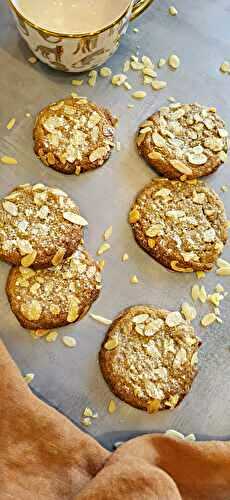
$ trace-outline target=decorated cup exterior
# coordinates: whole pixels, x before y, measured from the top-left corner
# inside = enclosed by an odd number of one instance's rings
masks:
[[[112,56],[119,46],[122,36],[126,33],[130,19],[138,14],[152,2],[152,0],[132,0],[123,15],[110,26],[105,28],[94,34],[70,35],[55,34],[33,24],[18,12],[11,0],[9,0],[10,5],[15,19],[18,30],[36,57],[54,69],[70,72],[80,72],[92,69],[105,63],[106,60]]]

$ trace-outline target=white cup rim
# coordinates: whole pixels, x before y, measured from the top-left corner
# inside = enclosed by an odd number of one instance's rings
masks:
[[[7,0],[10,6],[16,14],[19,17],[30,26],[36,30],[44,32],[47,36],[51,36],[61,38],[81,38],[95,36],[100,34],[106,31],[120,22],[123,18],[128,12],[134,0],[130,0],[127,7],[122,14],[111,23],[100,29],[94,32],[72,33],[62,33],[50,30],[41,26],[37,25],[24,16],[18,9],[15,5],[13,0]]]

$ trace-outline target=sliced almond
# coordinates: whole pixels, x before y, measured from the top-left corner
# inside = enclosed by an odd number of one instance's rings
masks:
[[[160,404],[161,404],[159,400],[155,399],[153,399],[147,402],[147,412],[151,414],[152,413],[153,413],[157,412],[160,408]]]
[[[31,253],[23,257],[22,257],[21,261],[21,265],[26,268],[31,266],[35,261],[37,256],[37,252],[38,251],[34,250]]]
[[[62,342],[63,342],[65,346],[72,348],[76,346],[77,342],[76,341],[73,337],[69,336],[63,336],[62,338]]]
[[[75,213],[71,212],[64,212],[63,215],[64,219],[68,220],[68,221],[80,226],[84,226],[88,225],[88,222],[81,216]]]
[[[124,83],[127,78],[127,75],[121,74],[117,74],[113,76],[112,81],[112,85],[116,86],[120,86]]]
[[[230,265],[229,267],[225,266],[223,267],[219,267],[221,268],[217,269],[216,274],[220,276],[230,276]]]
[[[7,124],[6,128],[9,130],[11,130],[14,126],[16,122],[16,119],[14,118],[12,118]]]
[[[149,158],[153,160],[164,161],[164,159],[160,153],[156,151],[153,151],[149,153],[148,156]]]
[[[218,267],[222,268],[223,267],[228,267],[230,266],[230,262],[227,261],[221,258],[218,258],[216,263]]]
[[[162,89],[166,88],[167,84],[167,82],[165,81],[155,80],[152,82],[152,86],[153,90],[157,91]]]
[[[101,244],[97,252],[97,255],[101,255],[107,251],[111,248],[111,245],[109,243],[105,242]]]
[[[188,303],[186,302],[184,302],[181,307],[181,311],[186,320],[190,322],[191,321],[193,321],[196,317],[197,313],[195,308]]]
[[[170,6],[168,10],[169,14],[172,16],[176,16],[178,13],[177,9],[173,6]]]
[[[112,70],[108,67],[102,67],[100,70],[100,76],[104,78],[107,78],[111,76],[112,74]]]
[[[84,82],[84,80],[74,79],[72,81],[72,85],[75,86],[81,86]]]
[[[171,54],[168,59],[168,64],[171,68],[175,69],[179,68],[180,64],[180,60],[178,56],[175,54]]]
[[[201,325],[205,327],[206,327],[212,324],[216,321],[216,315],[213,313],[209,313],[205,315],[201,320]]]
[[[140,211],[139,213],[138,209],[135,208],[131,210],[129,214],[129,221],[132,225],[132,223],[136,223],[140,218]]]
[[[67,320],[70,324],[71,323],[75,321],[76,321],[79,316],[79,302],[76,298],[72,298],[70,302],[69,308],[68,311]]]
[[[108,148],[104,146],[100,146],[102,147],[99,147],[92,152],[89,157],[90,162],[95,162],[95,161],[104,159],[107,156],[108,152]]]
[[[137,315],[132,318],[132,322],[136,324],[144,323],[148,318],[149,320],[149,315],[150,314],[145,313]]]
[[[27,374],[23,377],[25,382],[28,384],[29,384],[33,381],[34,377],[34,374],[33,373],[29,373]]]
[[[179,311],[173,311],[168,314],[165,320],[165,323],[170,327],[175,327],[182,323],[184,321]]]
[[[119,342],[117,337],[114,337],[106,341],[105,345],[104,343],[104,348],[109,351],[115,349],[117,346],[118,348]]]
[[[56,253],[52,259],[52,264],[55,266],[59,265],[63,261],[66,251],[66,249],[64,248],[59,248]]]
[[[188,267],[189,268],[183,268],[179,266],[178,267],[178,262],[176,261],[171,261],[171,266],[172,270],[179,272],[188,273],[194,272],[193,271],[193,269]]]
[[[136,275],[133,275],[130,279],[130,283],[133,284],[138,284],[139,282],[139,281]]]
[[[51,343],[51,342],[55,342],[58,336],[58,332],[54,331],[52,331],[48,333],[45,338],[46,342]]]
[[[93,314],[92,312],[90,315],[92,318],[93,319],[97,321],[102,324],[107,325],[108,325],[112,324],[112,320],[106,318],[102,316]]]
[[[117,407],[116,402],[114,400],[110,400],[108,407],[108,411],[111,415],[112,414],[116,411]]]
[[[42,312],[42,308],[40,303],[35,299],[28,303],[23,303],[21,306],[21,311],[22,313],[26,318],[27,319],[31,321],[35,321],[39,320],[40,317]]]
[[[194,285],[193,286],[191,292],[192,297],[193,301],[194,301],[198,300],[199,296],[200,290],[199,286],[196,284]]]
[[[112,235],[113,228],[112,225],[110,226],[105,230],[104,235],[104,240],[107,241]]]
[[[18,214],[18,209],[17,205],[9,201],[3,201],[2,205],[3,205],[4,210],[8,213],[13,216],[17,216]]]
[[[16,165],[18,163],[16,159],[12,157],[8,156],[4,156],[2,157],[1,158],[1,162],[8,165]]]
[[[191,175],[193,172],[191,168],[186,165],[186,164],[179,160],[171,160],[170,162],[173,167],[178,171],[186,175]]]
[[[122,257],[122,261],[125,262],[129,259],[129,257],[127,253],[124,253]]]
[[[137,91],[133,93],[132,96],[135,99],[140,100],[145,98],[146,94],[146,92],[144,91]]]

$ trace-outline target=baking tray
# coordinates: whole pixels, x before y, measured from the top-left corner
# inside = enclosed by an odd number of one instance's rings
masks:
[[[72,75],[54,71],[42,64],[31,65],[26,61],[31,54],[17,32],[6,3],[1,0],[0,31],[0,63],[1,67],[0,86],[1,111],[0,124],[0,156],[7,154],[17,158],[18,166],[0,165],[0,190],[2,196],[19,183],[42,182],[64,189],[80,206],[82,215],[90,222],[85,243],[94,256],[104,231],[112,223],[111,249],[105,256],[104,286],[99,300],[93,305],[92,312],[113,319],[121,309],[133,304],[146,303],[174,310],[180,307],[182,301],[189,299],[190,288],[196,281],[195,275],[172,273],[155,262],[137,246],[127,221],[128,210],[137,192],[156,174],[138,155],[134,143],[134,134],[139,123],[155,110],[166,103],[169,95],[183,102],[195,101],[217,107],[226,122],[230,124],[229,88],[230,77],[220,73],[219,66],[229,55],[229,24],[230,6],[228,0],[211,1],[177,0],[178,17],[168,16],[169,3],[163,0],[155,2],[134,24],[141,31],[134,33],[132,24],[118,51],[108,63],[115,74],[121,72],[122,62],[139,48],[140,54],[150,55],[155,61],[174,52],[180,56],[182,66],[175,73],[164,67],[159,72],[160,78],[168,81],[168,88],[156,93],[149,88],[144,101],[134,101],[124,89],[112,87],[106,79],[100,79],[93,90],[85,84],[80,93],[108,107],[121,118],[116,138],[121,141],[121,152],[114,151],[111,158],[103,168],[77,177],[63,175],[44,166],[33,153],[32,131],[35,114],[45,105],[68,94],[75,89],[71,86]],[[60,329],[60,337],[53,345],[41,340],[34,340],[19,324],[10,310],[4,290],[9,267],[1,262],[0,283],[1,296],[0,317],[1,336],[23,373],[34,372],[33,390],[80,426],[81,411],[88,405],[100,415],[86,431],[110,449],[114,442],[140,433],[162,431],[172,427],[184,433],[194,432],[200,438],[230,438],[230,395],[229,386],[230,374],[229,297],[225,299],[221,308],[222,323],[203,330],[199,324],[199,317],[194,323],[197,333],[204,340],[200,354],[200,369],[191,391],[177,409],[150,415],[132,408],[117,399],[117,412],[110,416],[107,411],[108,402],[113,396],[103,379],[98,364],[98,352],[107,327],[97,323],[88,316],[79,323]],[[221,192],[221,186],[230,183],[229,161],[207,180],[224,200],[228,217],[230,213],[229,193]],[[76,336],[78,346],[74,349],[68,349],[61,343],[61,334]],[[205,277],[205,286],[209,292],[219,280],[214,271]],[[139,76],[134,71],[129,78],[135,89],[141,89]],[[18,119],[13,130],[7,131],[6,124],[11,117]],[[129,279],[135,273],[139,279],[138,285],[131,285]],[[221,278],[227,292],[230,287],[230,278]],[[124,252],[129,253],[129,262],[121,263],[121,257]],[[224,258],[230,258],[228,244],[224,251]],[[199,316],[208,309],[205,305],[199,308]],[[134,109],[128,109],[127,103],[134,103]],[[24,113],[31,113],[31,119]]]

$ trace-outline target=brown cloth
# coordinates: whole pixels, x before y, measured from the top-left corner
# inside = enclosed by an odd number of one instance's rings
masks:
[[[145,435],[129,441],[112,454],[105,450],[93,439],[78,429],[66,418],[34,396],[1,342],[0,343],[0,500],[159,500],[230,500],[230,442],[190,442],[159,435]]]

